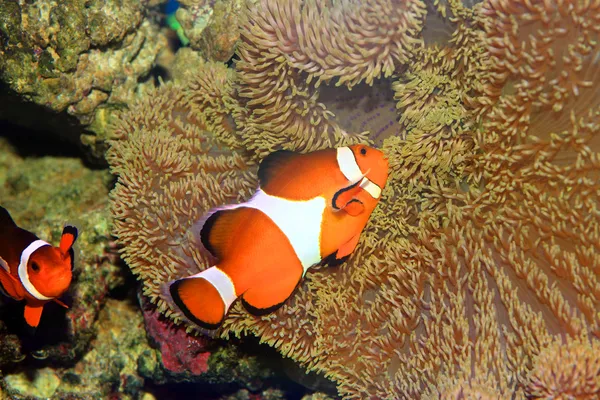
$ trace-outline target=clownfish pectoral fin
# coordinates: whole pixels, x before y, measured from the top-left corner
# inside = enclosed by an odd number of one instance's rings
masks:
[[[344,210],[345,211],[352,216],[356,216],[360,214],[364,211],[364,206],[362,202],[355,197],[363,190],[360,186],[360,181],[355,183],[341,189],[335,193],[332,199],[332,207],[334,211]]]
[[[287,150],[278,150],[266,156],[261,162],[259,166],[258,173],[259,185],[262,187],[268,185],[271,180],[276,178],[277,173],[281,170],[283,166],[290,162],[300,154]],[[285,176],[281,178],[290,179]]]
[[[0,227],[11,227],[16,226],[16,225],[9,213],[6,209],[0,206]]]
[[[256,283],[241,296],[242,302],[247,310],[254,315],[264,315],[272,312],[278,309],[291,296],[298,285],[301,279],[303,271],[299,265],[297,271],[291,271],[287,268],[283,269],[286,273],[281,276],[270,276],[264,279],[257,278]]]
[[[39,324],[41,316],[43,309],[43,304],[39,305],[32,305],[26,304],[25,306],[24,315],[26,323],[31,327],[36,328]]]
[[[52,299],[55,303],[67,309],[69,308],[69,306],[60,300],[56,298]]]
[[[215,329],[219,327],[222,322],[227,311],[226,307],[216,287],[204,278],[194,277],[190,277],[174,281],[168,284],[169,293],[174,303],[187,318],[192,322],[203,328],[210,329]]]
[[[343,209],[345,212],[352,216],[357,216],[363,213],[364,211],[364,204],[360,201],[356,199],[352,199],[349,203],[347,203]]]

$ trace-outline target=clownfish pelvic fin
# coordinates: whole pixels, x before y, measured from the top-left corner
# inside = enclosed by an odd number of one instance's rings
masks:
[[[38,327],[43,309],[43,303],[38,304],[36,303],[29,302],[25,304],[24,315],[26,323],[31,327]]]

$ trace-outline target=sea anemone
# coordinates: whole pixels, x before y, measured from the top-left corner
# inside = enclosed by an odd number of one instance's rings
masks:
[[[294,295],[277,312],[258,318],[236,303],[217,334],[224,338],[251,333],[301,364],[334,380],[344,398],[498,398],[536,396],[548,393],[578,393],[572,387],[582,382],[573,371],[572,379],[552,381],[553,374],[563,363],[546,364],[543,357],[548,351],[594,378],[587,349],[596,349],[600,335],[600,97],[599,41],[600,4],[496,0],[467,5],[455,0],[433,3],[380,1],[327,3],[265,0],[252,9],[243,30],[235,72],[206,92],[210,79],[198,86],[169,86],[123,115],[109,159],[121,181],[113,195],[117,234],[127,260],[158,307],[177,321],[182,318],[160,300],[160,284],[211,266],[190,238],[189,228],[209,206],[245,200],[256,186],[253,163],[272,150],[283,148],[305,151],[357,141],[377,142],[390,159],[390,177],[381,200],[349,261],[337,268],[317,267],[309,272]],[[392,118],[393,129],[349,133],[319,98],[324,89],[344,93],[363,84],[388,85],[397,112]],[[203,103],[189,101],[193,92]],[[215,162],[214,149],[224,151]],[[205,118],[216,110],[217,120]],[[206,141],[214,147],[199,146]]]

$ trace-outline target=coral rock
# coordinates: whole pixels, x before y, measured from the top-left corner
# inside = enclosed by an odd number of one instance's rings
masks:
[[[217,1],[181,1],[182,6],[176,11],[176,17],[181,24],[192,48],[201,52],[208,60],[221,61],[227,61],[234,55],[240,34],[240,23],[243,17],[244,6],[245,0],[219,0]]]
[[[162,357],[162,363],[164,367],[170,375],[174,376],[176,380],[191,380],[190,375],[201,375],[209,370],[208,361],[210,354],[209,347],[215,347],[214,343],[211,343],[210,339],[188,335],[184,327],[178,326],[174,326],[171,320],[167,320],[153,307],[146,305],[142,302],[142,306],[146,329],[150,339],[157,345]]]
[[[89,127],[101,135],[105,132],[101,118],[96,120],[96,112],[102,108],[122,108],[135,97],[139,79],[149,72],[159,51],[166,46],[167,40],[156,24],[145,18],[144,4],[138,0],[114,1],[93,0],[89,1],[78,0],[21,2],[13,0],[7,0],[0,3],[0,79],[17,95],[53,112],[63,112],[61,119],[55,121],[49,116],[45,118],[43,124],[35,119],[20,117],[19,113],[30,113],[33,108],[15,107],[15,96],[2,100],[4,112],[0,113],[1,117],[38,128],[52,128],[68,140],[78,143],[81,130],[69,128],[74,122]],[[96,148],[97,155],[102,154],[103,148]],[[87,143],[95,144],[90,136]],[[55,125],[49,127],[49,120]]]

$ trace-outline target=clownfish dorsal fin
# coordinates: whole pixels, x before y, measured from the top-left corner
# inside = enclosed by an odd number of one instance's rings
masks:
[[[243,222],[240,211],[243,208],[232,208],[222,207],[211,212],[206,220],[202,224],[199,230],[199,238],[203,246],[214,256],[221,259],[230,251],[235,251],[235,244],[232,233],[238,225]]]
[[[71,249],[75,242],[78,236],[78,232],[77,228],[71,225],[65,225],[63,229],[59,246],[60,250],[65,253]]]
[[[74,251],[73,246],[78,236],[78,232],[77,228],[71,225],[65,225],[62,233],[59,248],[64,255],[68,254],[70,256],[71,264],[71,270],[75,269],[74,268]]]
[[[282,168],[296,157],[300,156],[300,154],[289,150],[279,150],[269,154],[263,159],[259,165],[258,174],[259,183],[262,188],[267,185],[271,180],[275,178],[277,174]]]
[[[16,224],[13,220],[9,213],[5,208],[0,206],[0,227],[12,227],[16,226]]]

